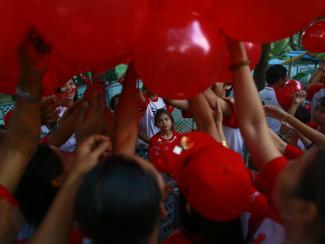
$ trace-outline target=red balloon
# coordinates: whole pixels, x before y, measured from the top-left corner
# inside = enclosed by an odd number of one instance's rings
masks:
[[[51,43],[56,51],[63,56],[78,63],[104,63],[110,68],[124,59],[135,45],[145,26],[149,13],[148,0],[95,0],[91,1],[87,0],[53,0],[49,1],[39,0],[30,0],[27,7],[30,12],[34,24],[47,41]]]
[[[18,0],[0,0],[1,9],[0,20],[0,60],[3,61],[8,59],[8,55],[10,54],[18,48],[20,44],[23,40],[28,30],[28,26],[24,14],[24,12],[19,4]]]
[[[216,16],[217,16],[221,26],[226,34],[237,40],[254,42],[259,43],[266,43],[278,40],[292,35],[305,27],[316,17],[320,14],[324,6],[324,0],[312,0],[308,1],[304,0],[270,0],[266,1],[256,0],[217,0],[218,6],[216,10]]]
[[[292,101],[292,95],[298,91],[303,89],[303,86],[299,81],[295,80],[288,80],[283,87],[284,88],[280,88],[276,89],[276,91],[277,99],[280,105],[286,110],[287,110],[291,107]]]
[[[303,33],[302,38],[302,44],[306,50],[313,52],[325,52],[325,20],[323,20],[315,23]]]
[[[209,23],[199,15],[194,12],[183,8],[177,4],[171,8],[166,8],[153,18],[138,46],[135,51],[135,67],[140,77],[144,82],[148,89],[162,97],[178,99],[187,98],[191,97],[213,84],[216,76],[221,69],[223,56],[224,44],[223,36],[208,24]]]
[[[17,52],[13,51],[7,55],[5,62],[1,62],[0,65],[0,93],[11,94],[15,94],[15,89],[18,83],[19,79],[20,69]]]
[[[320,15],[320,17],[325,18],[325,8],[324,6],[323,11]]]
[[[262,50],[261,44],[257,44],[249,42],[243,42],[244,46],[246,50],[248,58],[250,61],[250,69],[252,70],[255,68],[259,61]],[[217,82],[231,83],[232,81],[232,75],[229,69],[230,64],[231,65],[230,61],[230,57],[228,53],[229,52],[225,52],[224,62],[223,63],[222,70],[219,74],[216,79]]]

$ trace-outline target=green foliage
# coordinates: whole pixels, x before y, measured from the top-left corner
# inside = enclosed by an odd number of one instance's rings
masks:
[[[282,59],[284,58],[284,54],[292,50],[289,43],[289,38],[281,40],[280,40],[271,44],[270,58],[273,59],[277,58],[278,59]]]

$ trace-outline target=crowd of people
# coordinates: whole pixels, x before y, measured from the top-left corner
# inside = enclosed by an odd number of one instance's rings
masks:
[[[84,98],[76,99],[77,86],[74,79],[67,81],[53,96],[42,98],[41,82],[48,65],[51,49],[38,36],[30,35],[20,49],[21,78],[16,90],[14,110],[7,116],[5,128],[0,130],[0,243],[60,244],[66,243],[153,244],[157,243],[172,244],[182,243],[205,244],[215,243],[232,244],[241,243],[266,244],[297,243],[325,243],[325,134],[325,64],[321,62],[320,67],[312,77],[308,86],[289,95],[289,106],[282,105],[281,90],[288,79],[286,67],[279,65],[270,66],[266,72],[266,87],[258,93],[251,72],[245,48],[240,42],[227,38],[226,42],[231,61],[232,85],[218,83],[187,100],[167,100],[146,89],[138,89],[138,76],[131,60],[123,82],[121,94],[115,94],[109,102],[105,102],[104,88],[101,82],[89,83]],[[164,240],[158,240],[159,224],[167,213],[163,202],[174,187],[180,190],[177,215],[177,228]],[[181,133],[176,130],[172,113],[173,107],[181,109],[186,116],[195,119],[196,129],[187,133]],[[148,159],[135,155],[137,148],[143,146],[148,147]],[[243,145],[249,152],[248,164],[243,157]],[[172,179],[174,183],[169,185],[167,179]],[[233,90],[229,96],[229,88]]]

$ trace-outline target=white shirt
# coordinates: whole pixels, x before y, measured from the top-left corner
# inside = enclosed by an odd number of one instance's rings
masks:
[[[243,139],[239,128],[236,128],[236,129],[223,125],[223,129],[224,133],[227,143],[231,149],[242,155],[243,153],[242,148],[243,150]]]
[[[149,139],[157,133],[159,132],[159,128],[155,126],[155,123],[154,118],[156,113],[158,109],[166,108],[166,106],[162,98],[158,97],[159,98],[155,101],[153,101],[149,99],[147,100],[148,104],[145,112],[140,120],[140,131],[146,134],[149,138]]]
[[[317,93],[314,94],[314,95],[311,102],[312,104],[312,114],[311,112],[312,116],[313,116],[316,109],[319,103],[319,100],[323,97],[325,97],[325,88],[320,89]]]
[[[264,103],[266,105],[272,105],[282,109],[276,97],[275,91],[274,88],[270,87],[266,87],[258,93],[261,99]],[[281,125],[281,122],[278,120],[270,117],[266,117],[266,120],[268,125],[274,132],[279,133]]]

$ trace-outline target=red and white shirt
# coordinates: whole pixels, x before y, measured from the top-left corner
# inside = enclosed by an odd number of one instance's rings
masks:
[[[170,173],[169,167],[167,166],[166,162],[167,161],[163,159],[161,155],[166,155],[163,152],[171,151],[174,146],[175,146],[176,141],[181,135],[181,133],[175,132],[173,132],[173,136],[168,140],[165,139],[161,137],[160,133],[159,132],[153,136],[150,140],[149,147],[149,161],[155,166],[158,171],[165,173]]]

